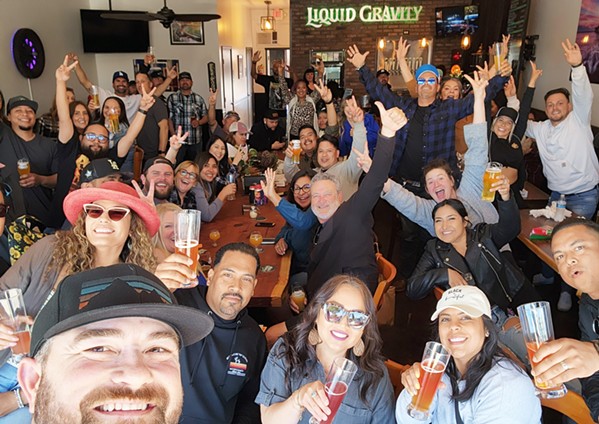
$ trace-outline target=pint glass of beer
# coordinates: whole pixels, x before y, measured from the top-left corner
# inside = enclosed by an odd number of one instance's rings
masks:
[[[193,263],[190,267],[192,271],[197,272],[199,247],[199,242],[201,219],[201,214],[199,210],[186,209],[176,213],[175,218],[175,245],[176,253],[184,255],[192,259]]]
[[[0,312],[2,323],[12,328],[18,339],[16,346],[11,348],[13,354],[18,355],[28,354],[30,350],[30,327],[27,321],[28,319],[21,289],[11,289],[3,291],[0,301],[2,307]]]
[[[299,164],[300,162],[300,152],[301,154],[300,140],[292,140],[291,143],[292,150],[293,154],[292,159],[293,164]]]
[[[491,191],[491,187],[494,182],[501,176],[502,170],[502,164],[495,162],[488,162],[485,172],[483,176],[483,187],[481,199],[492,203],[495,197],[495,192]]]
[[[29,174],[30,172],[30,163],[28,159],[26,158],[22,158],[17,161],[17,169],[18,173],[20,176]]]
[[[119,115],[116,109],[114,108],[110,108],[108,116],[109,118],[109,123],[110,127],[109,130],[114,134],[118,132],[119,130]]]
[[[495,59],[495,64],[498,75],[500,73],[501,65],[501,53],[502,43],[498,42],[495,42],[493,46],[493,50]]]
[[[419,420],[428,420],[429,414],[429,409],[435,395],[437,388],[450,357],[450,354],[439,342],[429,341],[426,345],[420,367],[420,374],[419,378],[420,388],[417,394],[413,396],[412,401],[408,407],[408,414],[412,417]]]
[[[99,108],[100,106],[99,89],[97,86],[93,85],[92,84],[91,91],[92,99],[95,105]]]
[[[554,340],[554,333],[549,302],[541,301],[520,305],[517,309],[521,324],[522,331],[527,349],[528,355],[533,369],[537,364],[532,359],[533,356],[543,343]],[[567,393],[567,389],[564,384],[556,387],[550,387],[545,383],[541,383],[535,379],[536,392],[538,396],[548,399],[559,398],[563,396]]]

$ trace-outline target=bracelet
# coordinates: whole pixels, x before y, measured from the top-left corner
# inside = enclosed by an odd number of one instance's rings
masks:
[[[146,110],[138,109],[138,112],[144,115],[147,115],[148,111]]]
[[[158,150],[158,154],[166,154],[166,151],[164,150]]]
[[[332,104],[334,100],[332,98],[331,100],[327,102],[325,100],[325,104],[327,105]]]
[[[13,392],[16,398],[19,410],[21,408],[22,408],[26,407],[25,406],[22,399],[20,394],[20,390],[17,388],[18,389],[14,389]]]
[[[582,62],[577,65],[572,66],[572,68],[577,68],[583,65],[583,62]]]

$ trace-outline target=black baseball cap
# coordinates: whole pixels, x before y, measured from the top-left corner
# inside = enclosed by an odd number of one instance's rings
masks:
[[[179,79],[187,79],[192,80],[191,74],[189,72],[185,71],[179,73]]]
[[[213,321],[206,313],[194,308],[177,305],[176,300],[165,285],[153,274],[136,265],[130,264],[119,264],[106,267],[101,267],[71,275],[62,280],[56,291],[39,313],[33,326],[31,337],[31,355],[35,356],[45,342],[55,336],[72,329],[103,320],[126,317],[145,317],[155,319],[169,325],[178,333],[183,347],[198,342],[210,333],[214,325]]]
[[[149,73],[150,78],[160,78],[165,79],[165,77],[162,70],[154,70]]]
[[[116,71],[113,75],[112,82],[113,82],[118,78],[123,78],[128,81],[129,81],[128,74],[123,71]]]
[[[149,168],[155,164],[165,164],[170,166],[173,170],[175,169],[173,163],[169,160],[167,159],[163,156],[157,156],[147,160],[144,165],[143,170],[142,172],[145,174]]]
[[[27,106],[31,108],[35,112],[37,112],[38,106],[37,102],[28,98],[24,96],[17,96],[9,99],[7,106],[7,114],[14,108],[20,106]]]
[[[106,158],[92,160],[82,171],[80,175],[79,183],[88,183],[96,179],[105,177],[111,175],[116,174],[120,174],[119,167],[116,162],[110,159]]]
[[[497,113],[496,117],[498,118],[502,116],[504,116],[510,118],[514,123],[517,121],[518,117],[518,111],[510,107],[501,107]]]
[[[379,69],[376,74],[377,78],[379,75],[383,75],[383,74],[388,76],[391,74],[385,69]]]
[[[270,109],[265,113],[264,117],[267,119],[272,120],[278,120],[279,118],[279,114],[277,111]]]

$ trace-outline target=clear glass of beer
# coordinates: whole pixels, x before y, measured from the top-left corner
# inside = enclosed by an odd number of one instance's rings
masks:
[[[413,396],[412,401],[408,407],[408,414],[415,419],[424,421],[429,419],[429,409],[433,400],[442,376],[444,372],[450,357],[450,354],[439,342],[429,341],[426,345],[420,366],[420,374],[419,378],[420,388],[417,394]]]
[[[300,163],[300,159],[301,149],[300,140],[292,140],[291,143],[292,153],[293,151],[292,161],[295,165]]]
[[[534,355],[543,343],[554,340],[554,333],[549,302],[543,301],[520,305],[517,309],[521,324],[522,331],[531,365],[534,368],[537,364],[532,359]],[[551,399],[563,397],[567,393],[567,389],[564,384],[556,387],[550,387],[545,383],[539,382],[535,377],[536,395],[546,399]]]
[[[329,424],[333,423],[336,414],[347,392],[348,388],[354,377],[358,368],[356,364],[350,360],[345,358],[336,358],[333,362],[326,378],[325,387],[325,391],[329,402],[328,406],[331,412],[325,421],[320,421],[311,416],[309,424]]]
[[[108,116],[109,118],[109,123],[110,127],[109,130],[114,134],[118,133],[119,129],[119,115],[116,109],[117,108],[110,108]]]
[[[92,99],[96,107],[100,107],[99,89],[97,86],[93,85],[92,85],[91,90]]]
[[[491,191],[491,187],[494,182],[501,176],[502,170],[502,165],[497,162],[488,162],[485,172],[483,176],[483,188],[481,197],[483,201],[493,202],[495,198],[495,191]]]
[[[20,176],[24,175],[28,175],[30,172],[30,163],[28,159],[29,158],[22,158],[17,160],[17,169],[18,173]]]
[[[11,289],[3,291],[0,301],[2,307],[0,312],[2,323],[12,328],[15,334],[18,338],[17,344],[11,348],[13,355],[19,355],[28,354],[30,350],[30,326],[28,323],[28,319],[21,289]]]
[[[197,273],[199,248],[199,243],[201,220],[201,212],[197,210],[189,209],[176,212],[175,219],[175,245],[176,253],[184,255],[192,259],[193,262],[190,268]]]

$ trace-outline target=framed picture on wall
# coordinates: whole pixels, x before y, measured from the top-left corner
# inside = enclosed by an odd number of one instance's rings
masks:
[[[173,21],[170,27],[170,41],[171,45],[205,45],[204,34],[204,26],[203,22]]]
[[[163,78],[166,78],[167,70],[174,66],[180,69],[178,59],[157,59],[155,63],[152,64],[149,70],[149,75],[152,76],[157,74],[161,74]],[[134,59],[133,62],[134,75],[144,68],[144,63],[143,59]],[[166,90],[168,92],[174,92],[179,89],[178,84],[178,79],[174,79]]]

